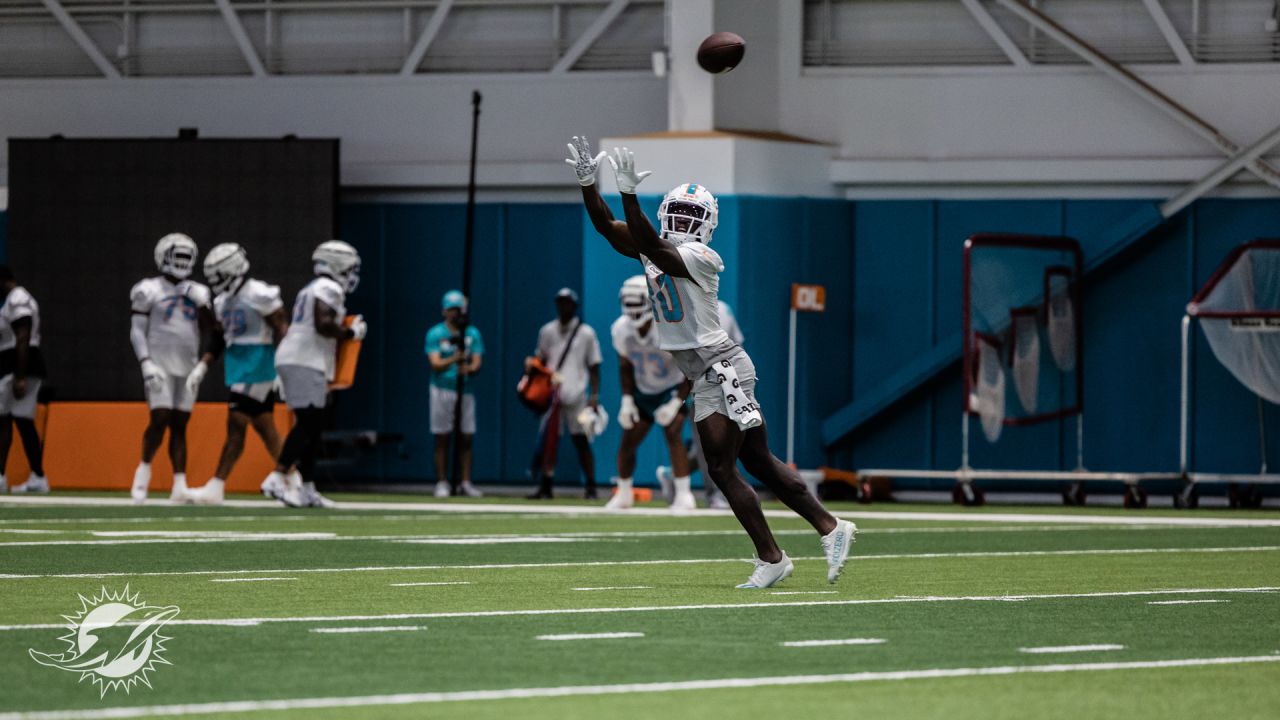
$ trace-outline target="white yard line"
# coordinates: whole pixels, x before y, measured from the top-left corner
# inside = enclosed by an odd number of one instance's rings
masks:
[[[654,586],[610,586],[608,587],[575,587],[571,589],[574,591],[606,591],[629,590],[633,590],[654,589]]]
[[[46,574],[0,574],[0,580],[55,578],[82,578],[211,575],[224,574],[283,573],[328,573],[441,570],[536,569],[545,568],[656,565],[738,563],[749,562],[740,558],[712,558],[706,559],[640,560],[452,565],[374,566],[343,568],[263,569],[78,573]],[[869,561],[915,559],[947,559],[1064,556],[1222,553],[1247,552],[1269,552],[1280,551],[1280,546],[1227,546],[1222,547],[1144,548],[1026,551],[1006,551],[942,553],[877,554],[850,556],[850,561]],[[826,560],[818,556],[797,556],[790,559],[797,561]]]
[[[1091,645],[1059,646],[1027,647],[1019,648],[1019,652],[1030,654],[1051,654],[1085,652],[1112,651],[1123,650],[1126,646],[1118,644],[1095,644]]]
[[[235,578],[211,579],[210,582],[220,583],[243,582],[276,581],[295,581],[299,578],[293,577],[254,577],[250,578]]]
[[[837,594],[839,591],[830,590],[825,591],[771,591],[769,595],[820,595]]]
[[[784,647],[801,648],[813,647],[844,646],[855,645],[853,646],[885,644],[888,640],[876,638],[850,638],[848,639],[837,639],[817,640],[795,641],[783,642],[779,644]]]
[[[645,633],[635,632],[613,632],[611,633],[562,634],[544,635],[537,636],[536,639],[546,641],[563,641],[586,640],[609,639],[623,639],[644,637]]]
[[[1280,527],[1280,519],[1252,518],[1175,517],[1152,515],[1092,515],[989,512],[843,511],[840,516],[849,519],[935,521],[969,523],[1036,523],[1201,526]],[[370,510],[416,512],[535,515],[588,515],[603,516],[676,517],[667,508],[635,508],[624,511],[607,510],[601,506],[559,505],[441,503],[426,502],[345,501],[339,504],[342,510]],[[0,504],[44,506],[102,507],[132,507],[132,501],[121,493],[121,497],[31,496],[0,495]],[[223,507],[285,510],[278,502],[269,500],[227,500]],[[732,517],[731,511],[700,509],[687,517]],[[795,518],[795,514],[788,510],[765,510],[766,517]]]
[[[210,619],[175,619],[168,621],[167,625],[242,626],[275,623],[313,623],[421,619],[443,619],[567,615],[671,612],[735,609],[753,609],[785,607],[849,606],[951,602],[984,602],[1131,597],[1217,593],[1253,593],[1280,590],[1276,587],[1238,587],[1234,588],[1195,588],[1079,593],[973,596],[930,596],[865,599],[727,603],[680,605],[500,610],[370,615],[277,617]],[[65,629],[65,622],[16,625],[0,625],[0,631],[20,631],[36,629]]]
[[[433,586],[471,585],[472,583],[468,581],[441,581],[439,582],[418,582],[396,583],[390,583],[389,586],[394,587],[410,587]]]
[[[1229,603],[1231,600],[1219,599],[1203,599],[1199,600],[1181,600],[1159,601],[1151,601],[1146,604],[1150,605],[1176,605],[1199,604],[1222,603]]]
[[[891,681],[947,678],[1004,676],[1022,674],[1051,674],[1071,672],[1104,672],[1130,670],[1182,668],[1278,662],[1280,655],[1195,658],[1150,661],[952,668],[812,675],[729,678],[709,680],[500,689],[447,692],[427,692],[358,696],[235,701],[147,706],[123,706],[92,709],[0,714],[0,720],[92,720],[200,714],[298,710],[303,709],[350,708],[455,702],[659,693],[686,691]]]
[[[324,634],[374,633],[412,631],[427,630],[426,626],[417,625],[415,626],[376,626],[354,627],[332,627],[312,628],[309,632]]]

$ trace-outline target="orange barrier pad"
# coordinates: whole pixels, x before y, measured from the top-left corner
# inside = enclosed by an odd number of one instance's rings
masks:
[[[148,422],[149,412],[144,402],[57,402],[49,405],[45,428],[45,467],[52,489],[130,490],[134,471],[140,459],[142,434]],[[188,426],[187,478],[190,485],[200,486],[213,474],[223,445],[228,410],[225,403],[197,403]],[[247,431],[245,450],[227,481],[226,490],[232,492],[255,492],[274,464],[251,426]],[[153,461],[151,491],[168,491],[172,484],[172,472],[168,454],[167,436]],[[8,466],[10,482],[15,484],[27,478],[26,461],[15,429]],[[274,416],[282,441],[291,424],[291,414],[283,405],[277,405]]]

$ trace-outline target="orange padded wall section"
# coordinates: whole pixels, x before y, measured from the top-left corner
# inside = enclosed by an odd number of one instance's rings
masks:
[[[45,469],[52,489],[130,490],[134,471],[140,459],[142,434],[148,422],[149,412],[145,402],[56,402],[40,410],[47,413],[43,424]],[[197,403],[187,430],[188,451],[187,476],[189,485],[200,486],[213,474],[224,442],[228,409],[225,403]],[[275,465],[261,442],[250,426],[244,452],[227,481],[228,492],[257,492],[261,482]],[[172,471],[168,456],[168,434],[153,462],[151,491],[168,491],[172,484]],[[15,431],[7,467],[10,484],[22,483],[27,474],[25,457]],[[275,421],[282,440],[291,425],[290,412],[279,404],[275,411]]]

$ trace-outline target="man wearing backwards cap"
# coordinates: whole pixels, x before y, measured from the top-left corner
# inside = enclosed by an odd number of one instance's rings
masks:
[[[557,373],[553,382],[557,382],[561,422],[567,429],[577,453],[585,481],[585,498],[594,500],[597,496],[594,472],[594,459],[587,431],[578,417],[586,406],[596,410],[599,406],[600,368],[602,357],[599,341],[594,330],[577,317],[579,303],[577,293],[568,287],[560,289],[554,298],[558,317],[541,327],[538,335],[537,356],[545,366]],[[551,498],[554,477],[542,475],[538,491],[531,498]],[[562,356],[564,361],[557,369]]]
[[[442,310],[444,320],[431,328],[426,335],[425,348],[432,370],[430,390],[430,428],[434,438],[434,457],[437,480],[434,496],[443,498],[455,493],[477,498],[482,494],[471,484],[472,454],[472,441],[476,430],[475,403],[470,377],[480,370],[484,348],[480,332],[473,325],[467,324],[465,344],[461,342],[463,318],[467,311],[467,299],[459,290],[451,290],[443,295]],[[461,485],[452,489],[448,473],[450,436],[454,430],[458,372],[462,372],[467,379],[463,396],[459,456]]]

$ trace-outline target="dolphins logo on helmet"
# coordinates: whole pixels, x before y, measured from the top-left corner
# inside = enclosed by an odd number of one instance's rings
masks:
[[[622,312],[627,318],[632,327],[641,327],[652,318],[652,308],[649,296],[648,283],[644,275],[635,275],[627,279],[620,288],[619,297]]]
[[[658,216],[664,238],[677,245],[685,242],[696,241],[706,244],[711,242],[712,234],[718,223],[718,204],[716,198],[704,187],[695,183],[688,183],[676,187],[665,195],[658,209]]]
[[[181,233],[170,233],[161,238],[156,244],[154,252],[154,258],[158,269],[162,274],[182,279],[188,278],[194,269],[198,253],[197,245],[191,237]]]
[[[130,594],[127,586],[122,592],[112,594],[104,588],[93,598],[78,596],[83,606],[78,614],[65,616],[68,632],[59,638],[68,644],[68,650],[61,653],[45,653],[29,648],[29,655],[39,664],[79,674],[81,682],[87,679],[98,686],[101,698],[108,690],[123,689],[127,694],[138,682],[151,687],[147,674],[155,670],[158,664],[171,664],[163,657],[165,641],[172,639],[159,633],[164,624],[180,613],[177,606],[149,606],[139,601],[137,592]]]
[[[358,285],[361,262],[359,254],[353,246],[341,240],[331,240],[320,244],[312,254],[314,273],[318,276],[327,277],[341,284],[347,293],[353,292]]]
[[[214,293],[218,295],[238,289],[247,275],[250,265],[245,250],[236,243],[222,243],[211,249],[204,260],[203,271]]]

